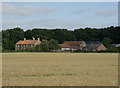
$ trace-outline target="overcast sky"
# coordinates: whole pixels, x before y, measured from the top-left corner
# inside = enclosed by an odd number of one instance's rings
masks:
[[[34,2],[36,3],[30,2],[22,2],[16,3],[18,2],[10,3],[6,3],[4,2],[2,6],[3,21],[2,19],[3,26],[2,26],[4,30],[7,29],[18,27],[20,27],[24,29],[25,30],[35,28],[46,28],[50,29],[55,28],[66,28],[71,30],[75,29],[80,28],[90,27],[101,28],[109,26],[117,26],[118,24],[118,3],[116,2],[43,2]]]

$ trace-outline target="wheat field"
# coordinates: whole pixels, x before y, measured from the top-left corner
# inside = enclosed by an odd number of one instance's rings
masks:
[[[117,86],[118,84],[118,54],[116,53],[3,53],[2,56],[2,85],[5,86]]]

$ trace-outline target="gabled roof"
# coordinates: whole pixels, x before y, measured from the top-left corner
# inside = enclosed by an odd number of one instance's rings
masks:
[[[80,47],[76,46],[71,46],[68,44],[58,44],[58,46],[60,46],[62,48],[67,48],[74,49],[78,49]]]
[[[63,43],[63,44],[76,45],[84,44],[82,43],[85,41],[66,41],[64,42]]]
[[[66,44],[58,44],[58,46],[60,46],[62,48],[70,48],[70,45]]]
[[[101,44],[87,44],[84,49],[92,50],[96,50]]]
[[[102,42],[100,41],[85,41],[86,44],[102,44]]]
[[[17,44],[34,44],[39,40],[22,40],[24,41],[21,40],[16,43]]]

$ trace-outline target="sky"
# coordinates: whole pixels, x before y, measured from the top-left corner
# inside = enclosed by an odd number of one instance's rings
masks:
[[[90,27],[95,28],[101,28],[111,26],[117,26],[118,24],[118,3],[116,2],[8,2],[4,2],[2,5],[2,26],[3,30],[9,29],[11,28],[20,27],[25,30],[35,28],[43,28],[52,29],[59,28],[72,30],[80,28]]]

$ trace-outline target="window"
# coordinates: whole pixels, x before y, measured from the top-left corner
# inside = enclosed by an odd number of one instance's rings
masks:
[[[33,44],[30,46],[33,47]]]
[[[87,45],[82,45],[85,47]]]

